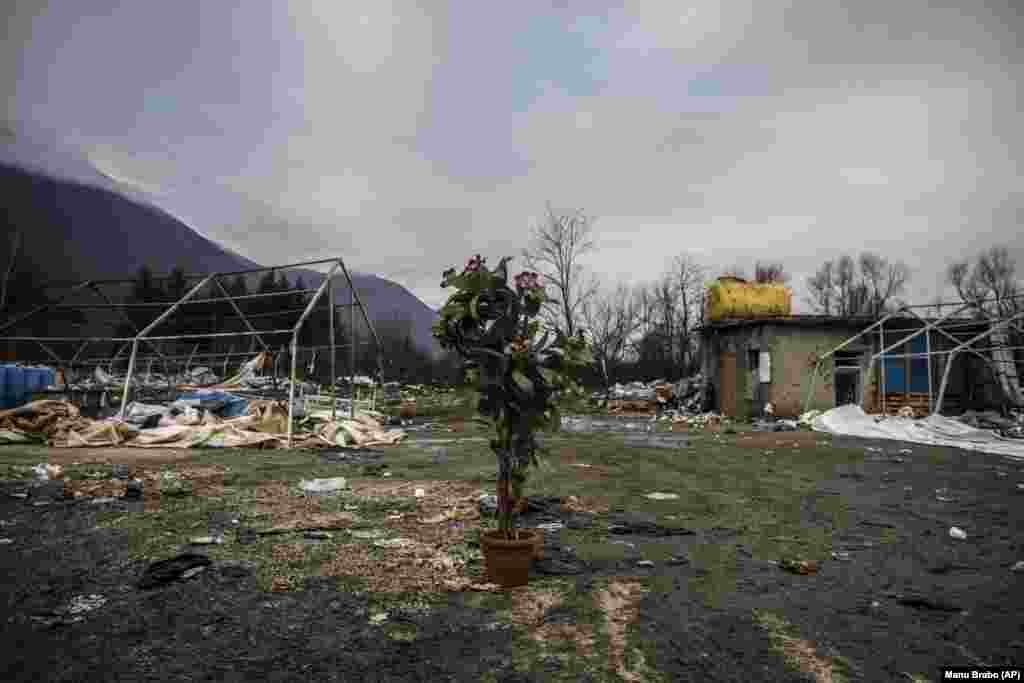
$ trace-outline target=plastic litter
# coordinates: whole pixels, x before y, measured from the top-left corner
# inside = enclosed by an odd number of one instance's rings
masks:
[[[44,481],[57,478],[62,474],[62,467],[59,465],[52,465],[44,463],[40,463],[32,468],[32,472],[37,480]]]
[[[652,500],[674,500],[679,498],[679,495],[674,493],[653,492],[645,495],[644,497]]]
[[[421,498],[425,497],[426,494],[425,489],[421,488],[416,488],[414,491],[414,496],[417,498]]]
[[[959,540],[964,540],[968,538],[966,532],[958,527],[955,526],[950,528],[949,532],[949,536],[954,539]]]
[[[223,537],[219,536],[203,536],[201,537],[196,537],[189,540],[192,545],[219,545],[225,542]]]
[[[802,560],[784,559],[778,564],[781,568],[792,573],[803,575],[813,574],[817,572],[819,568],[818,562],[808,560]]]
[[[1017,561],[1010,570],[1015,573],[1024,573],[1024,561]]]
[[[70,602],[62,611],[71,615],[76,615],[90,612],[106,604],[107,600],[104,596],[96,594],[75,596]]]
[[[347,480],[341,476],[336,478],[305,480],[300,481],[300,487],[306,494],[315,494],[334,493],[347,487]]]

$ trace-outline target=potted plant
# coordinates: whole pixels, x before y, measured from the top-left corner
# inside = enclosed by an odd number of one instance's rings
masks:
[[[593,361],[582,333],[570,339],[562,330],[547,331],[536,341],[542,327],[537,317],[547,296],[537,273],[521,272],[509,286],[507,268],[510,257],[503,258],[494,270],[486,268],[486,259],[476,254],[459,274],[453,268],[444,272],[441,287],[455,289],[440,312],[440,319],[434,324],[433,333],[443,348],[454,350],[465,361],[469,383],[475,384],[480,396],[478,412],[492,423],[497,435],[489,444],[497,459],[498,530],[481,533],[481,544],[490,580],[507,587],[526,584],[533,551],[540,538],[539,531],[516,529],[515,501],[521,500],[530,465],[538,465],[537,430],[557,430],[561,420],[555,399],[559,391],[579,388],[567,373]]]

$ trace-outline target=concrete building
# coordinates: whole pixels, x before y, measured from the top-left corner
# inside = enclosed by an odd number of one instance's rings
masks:
[[[985,323],[973,321],[955,321],[920,334],[872,363],[873,355],[925,326],[921,320],[910,316],[893,318],[827,358],[819,367],[817,379],[812,383],[816,361],[878,321],[873,318],[840,317],[813,315],[786,316],[712,321],[701,329],[703,371],[709,379],[712,407],[723,414],[740,418],[760,417],[769,401],[774,406],[776,416],[797,416],[807,408],[823,410],[850,403],[858,403],[868,412],[893,413],[908,404],[920,412],[928,412],[938,394],[947,355],[913,356],[950,349],[986,328]],[[1000,406],[1001,394],[987,361],[975,354],[961,353],[954,359],[941,413],[958,414],[967,408],[983,409]]]

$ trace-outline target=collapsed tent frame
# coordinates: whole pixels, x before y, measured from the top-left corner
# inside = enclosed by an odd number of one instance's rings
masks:
[[[953,362],[960,353],[967,353],[980,358],[993,373],[994,378],[999,381],[1003,371],[997,366],[1008,363],[1015,364],[1011,351],[1024,350],[1024,347],[1005,345],[996,346],[991,349],[1011,353],[1009,361],[990,358],[973,346],[1010,326],[1022,332],[1019,322],[1024,318],[1024,311],[1008,316],[966,320],[958,316],[971,309],[977,309],[973,303],[964,303],[951,312],[929,321],[914,310],[922,306],[903,305],[882,317],[855,335],[818,357],[814,365],[804,406],[805,413],[809,410],[814,394],[817,379],[825,361],[877,328],[879,336],[879,351],[871,355],[867,363],[867,368],[879,361],[880,402],[882,414],[886,414],[886,372],[884,360],[896,358],[927,358],[947,356],[937,397],[933,395],[933,375],[931,361],[927,365],[928,407],[930,414],[940,412],[943,405]],[[890,344],[886,344],[885,333],[885,323],[907,316],[922,323],[921,327],[911,330],[909,334]],[[921,335],[925,335],[925,351],[921,353],[892,354],[891,352]],[[988,327],[964,342],[957,338],[948,330],[963,327],[976,327],[980,325]],[[931,337],[933,333],[938,334],[955,344],[954,348],[942,350],[932,350]],[[862,389],[859,403],[863,406],[864,398]],[[1012,375],[1016,377],[1015,366]]]
[[[338,347],[335,332],[335,318],[338,308],[347,307],[349,311],[350,385],[352,389],[350,404],[350,419],[355,417],[355,376],[356,348],[355,309],[358,308],[376,346],[378,376],[383,377],[382,345],[368,313],[355,287],[350,272],[341,257],[236,271],[185,276],[185,281],[200,280],[176,301],[133,305],[115,303],[101,291],[100,284],[123,284],[131,280],[89,280],[71,285],[56,301],[49,301],[0,325],[1,333],[49,310],[100,307],[115,309],[123,322],[128,324],[136,333],[133,337],[75,337],[7,336],[6,340],[16,342],[34,342],[60,366],[70,365],[49,347],[48,342],[80,342],[80,346],[71,359],[72,366],[90,343],[124,342],[111,360],[116,360],[129,344],[131,348],[121,399],[119,418],[125,418],[132,381],[139,359],[139,349],[142,342],[151,348],[155,358],[167,361],[170,356],[164,355],[154,342],[188,339],[210,339],[230,337],[250,337],[267,352],[272,352],[263,336],[289,335],[291,363],[289,377],[287,447],[292,448],[299,334],[310,315],[325,295],[328,302],[330,343],[315,348],[329,348],[331,353],[331,380],[332,418],[337,414],[336,359]],[[227,302],[248,330],[225,333],[216,332],[153,336],[152,332],[186,304],[216,303]],[[273,272],[311,266],[331,266],[318,288],[235,296],[231,294],[221,280],[226,277]],[[244,299],[303,294],[312,292],[313,296],[303,309],[299,320],[289,328],[265,331],[257,330],[237,302]],[[123,310],[134,306],[140,307],[165,308],[157,317],[140,330]],[[343,275],[350,294],[348,304],[336,304],[332,280],[339,272]],[[87,289],[104,299],[104,304],[87,305],[65,304],[71,297]],[[211,284],[219,290],[223,297],[195,299],[196,295]],[[208,354],[219,358],[226,354]]]

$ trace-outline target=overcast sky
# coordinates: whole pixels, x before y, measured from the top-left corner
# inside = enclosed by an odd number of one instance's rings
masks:
[[[586,261],[606,282],[647,280],[663,271],[670,256],[687,250],[713,267],[779,258],[798,284],[825,259],[868,248],[908,263],[914,271],[912,299],[925,304],[936,293],[945,263],[998,243],[1009,244],[1024,261],[1021,122],[1024,22],[1015,1],[921,0],[717,0],[629,2],[623,7],[601,2],[390,2],[383,0],[205,1],[9,0],[0,47],[0,83],[9,126],[38,128],[82,149],[100,170],[152,192],[157,202],[204,234],[265,265],[341,254],[353,268],[395,279],[434,307],[443,301],[438,274],[476,251],[497,259],[518,252],[546,201],[595,214],[599,250]]]

